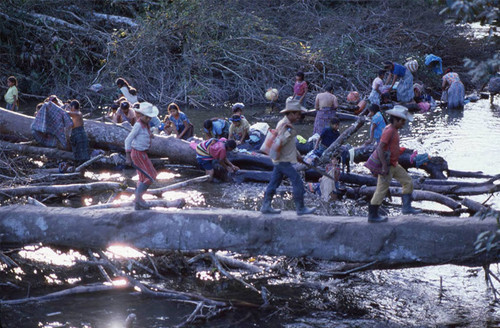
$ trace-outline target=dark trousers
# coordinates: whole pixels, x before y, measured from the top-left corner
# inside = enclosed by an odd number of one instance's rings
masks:
[[[295,169],[290,162],[279,162],[274,165],[270,182],[266,189],[265,193],[265,197],[273,197],[277,189],[280,185],[282,181],[285,176],[291,181],[293,188],[293,197],[295,201],[303,202],[304,196],[305,191],[303,182],[299,174]]]

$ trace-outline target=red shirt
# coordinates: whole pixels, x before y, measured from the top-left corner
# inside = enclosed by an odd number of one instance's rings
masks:
[[[398,132],[396,128],[394,128],[392,123],[384,128],[380,141],[382,143],[386,144],[384,151],[390,150],[390,164],[394,167],[398,165],[398,160],[400,153],[399,141],[400,141]]]

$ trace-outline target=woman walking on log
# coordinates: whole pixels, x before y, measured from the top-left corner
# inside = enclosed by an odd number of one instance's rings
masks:
[[[390,89],[391,91],[397,79],[399,78],[399,83],[397,87],[397,101],[406,103],[412,101],[414,96],[413,87],[413,76],[409,69],[397,63],[389,61],[385,61],[384,64],[384,69],[389,72],[386,84],[390,84]]]
[[[318,134],[322,133],[323,129],[328,126],[330,120],[337,116],[336,110],[338,107],[338,102],[337,98],[333,93],[333,84],[328,84],[325,88],[325,92],[321,93],[316,96],[315,103],[315,108],[317,112],[315,118],[314,125],[313,134],[318,133]]]
[[[382,174],[378,175],[377,187],[369,206],[368,222],[375,223],[388,221],[388,217],[381,217],[378,212],[380,206],[388,190],[393,177],[400,182],[403,188],[402,203],[402,214],[417,214],[422,212],[411,207],[411,197],[413,190],[413,185],[412,180],[405,169],[398,163],[400,152],[399,135],[398,130],[403,127],[406,121],[412,121],[413,117],[404,106],[397,105],[392,109],[385,112],[390,115],[389,121],[390,123],[384,130],[377,149],[379,159],[382,164]],[[389,168],[385,155],[386,151],[390,151]]]
[[[315,208],[309,208],[304,206],[304,196],[305,190],[303,182],[299,174],[292,165],[298,162],[304,162],[296,147],[296,140],[297,132],[292,124],[297,122],[305,111],[297,100],[291,100],[286,103],[286,108],[279,113],[285,114],[285,116],[278,124],[276,128],[276,139],[280,139],[281,148],[279,153],[273,161],[274,165],[270,182],[265,192],[263,204],[260,211],[264,214],[278,214],[282,211],[273,209],[271,206],[272,199],[277,189],[280,185],[284,177],[288,177],[292,184],[293,188],[293,197],[296,207],[297,215],[311,214],[315,212]]]
[[[149,209],[149,207],[143,199],[143,195],[153,182],[157,175],[157,173],[152,163],[147,154],[147,152],[151,146],[151,141],[153,137],[149,124],[151,118],[158,115],[158,108],[147,102],[140,103],[139,108],[135,110],[137,118],[137,122],[132,129],[125,141],[126,160],[126,164],[129,165],[133,164],[136,169],[139,176],[139,181],[135,191],[135,210],[142,210]]]
[[[465,97],[465,92],[463,83],[460,81],[460,77],[457,73],[453,72],[451,68],[445,69],[445,74],[442,78],[442,94],[441,101],[445,104],[448,109],[463,109]]]

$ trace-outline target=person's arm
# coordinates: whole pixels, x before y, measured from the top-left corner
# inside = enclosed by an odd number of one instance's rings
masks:
[[[190,124],[186,119],[184,122],[183,120],[184,126],[184,127],[183,131],[179,134],[179,132],[177,131],[176,130],[177,138],[181,139],[184,136],[188,129],[190,125]]]
[[[249,129],[247,128],[243,130],[242,135],[240,141],[240,143],[243,143],[246,139],[247,138]]]
[[[315,144],[314,150],[318,149],[319,146],[322,139],[321,137],[319,138],[318,138]]]
[[[299,102],[301,105],[308,91],[308,89],[307,82],[304,83],[306,83],[304,93],[300,99],[299,98]]]
[[[139,132],[140,126],[141,125],[134,125],[134,126],[130,132],[125,140],[126,163],[126,165],[130,165],[132,161],[131,162],[131,157],[130,153],[132,149],[132,142],[135,138]]]
[[[337,109],[338,107],[338,100],[336,96],[334,96],[334,100],[333,103],[334,108],[332,109]]]
[[[443,76],[442,83],[442,89],[443,91],[447,90],[447,82],[445,78]]]
[[[232,123],[229,129],[228,137],[228,141],[229,140],[233,139],[234,126]]]
[[[392,78],[392,82],[390,86],[390,89],[392,89],[396,81],[397,76],[396,74],[392,74],[391,72]]]
[[[230,172],[234,172],[239,170],[239,167],[234,165],[225,157],[223,161],[220,162],[223,167],[228,171]]]
[[[320,110],[319,105],[319,100],[318,96],[316,96],[315,103],[315,108],[316,110]]]
[[[384,148],[385,148],[387,144],[381,141],[377,147],[377,154],[379,158],[379,160],[382,164],[382,175],[387,175],[389,171],[388,168],[388,164],[385,157],[384,152]]]
[[[376,127],[376,124],[372,123],[370,129],[370,136],[369,140],[364,144],[367,145],[368,145],[372,143],[374,138],[374,131]]]

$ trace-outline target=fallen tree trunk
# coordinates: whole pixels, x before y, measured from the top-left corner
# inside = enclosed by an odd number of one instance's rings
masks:
[[[105,149],[116,151],[124,151],[124,142],[130,130],[118,124],[105,123],[89,120],[85,120],[84,124],[89,140],[90,145],[94,148]],[[195,153],[188,142],[171,136],[167,136],[155,135],[152,141],[152,144],[148,154],[153,157],[166,157],[173,163],[194,165],[198,166]],[[29,116],[10,111],[0,108],[0,134],[16,136],[22,140],[33,140],[31,133],[31,125],[34,121],[34,117]],[[255,155],[251,156],[232,152],[229,156],[230,160],[235,161],[239,167],[256,167],[268,169],[273,166],[269,156],[259,155]],[[27,151],[31,148],[23,148]],[[69,152],[65,156],[69,156]],[[42,147],[37,148],[47,149]]]
[[[5,195],[13,197],[16,196],[34,195],[41,194],[54,194],[58,195],[71,193],[82,194],[97,193],[111,190],[116,191],[121,190],[126,188],[126,186],[122,184],[113,182],[93,182],[95,183],[81,184],[76,184],[44,186],[33,186],[10,188],[0,188],[0,195]]]
[[[103,248],[115,243],[127,244],[140,249],[161,250],[198,250],[202,249],[225,250],[254,255],[258,254],[275,256],[306,257],[326,260],[361,263],[370,263],[376,261],[375,268],[389,268],[432,265],[449,263],[474,266],[484,265],[499,261],[497,250],[475,255],[474,243],[481,232],[497,230],[497,222],[494,218],[479,219],[448,218],[444,220],[423,216],[406,216],[390,218],[389,222],[381,224],[369,224],[365,217],[343,217],[297,216],[291,212],[284,212],[280,215],[263,215],[259,212],[227,209],[168,211],[136,211],[125,209],[90,210],[86,209],[48,208],[25,205],[0,207],[0,249],[39,243],[47,245],[81,248]]]

